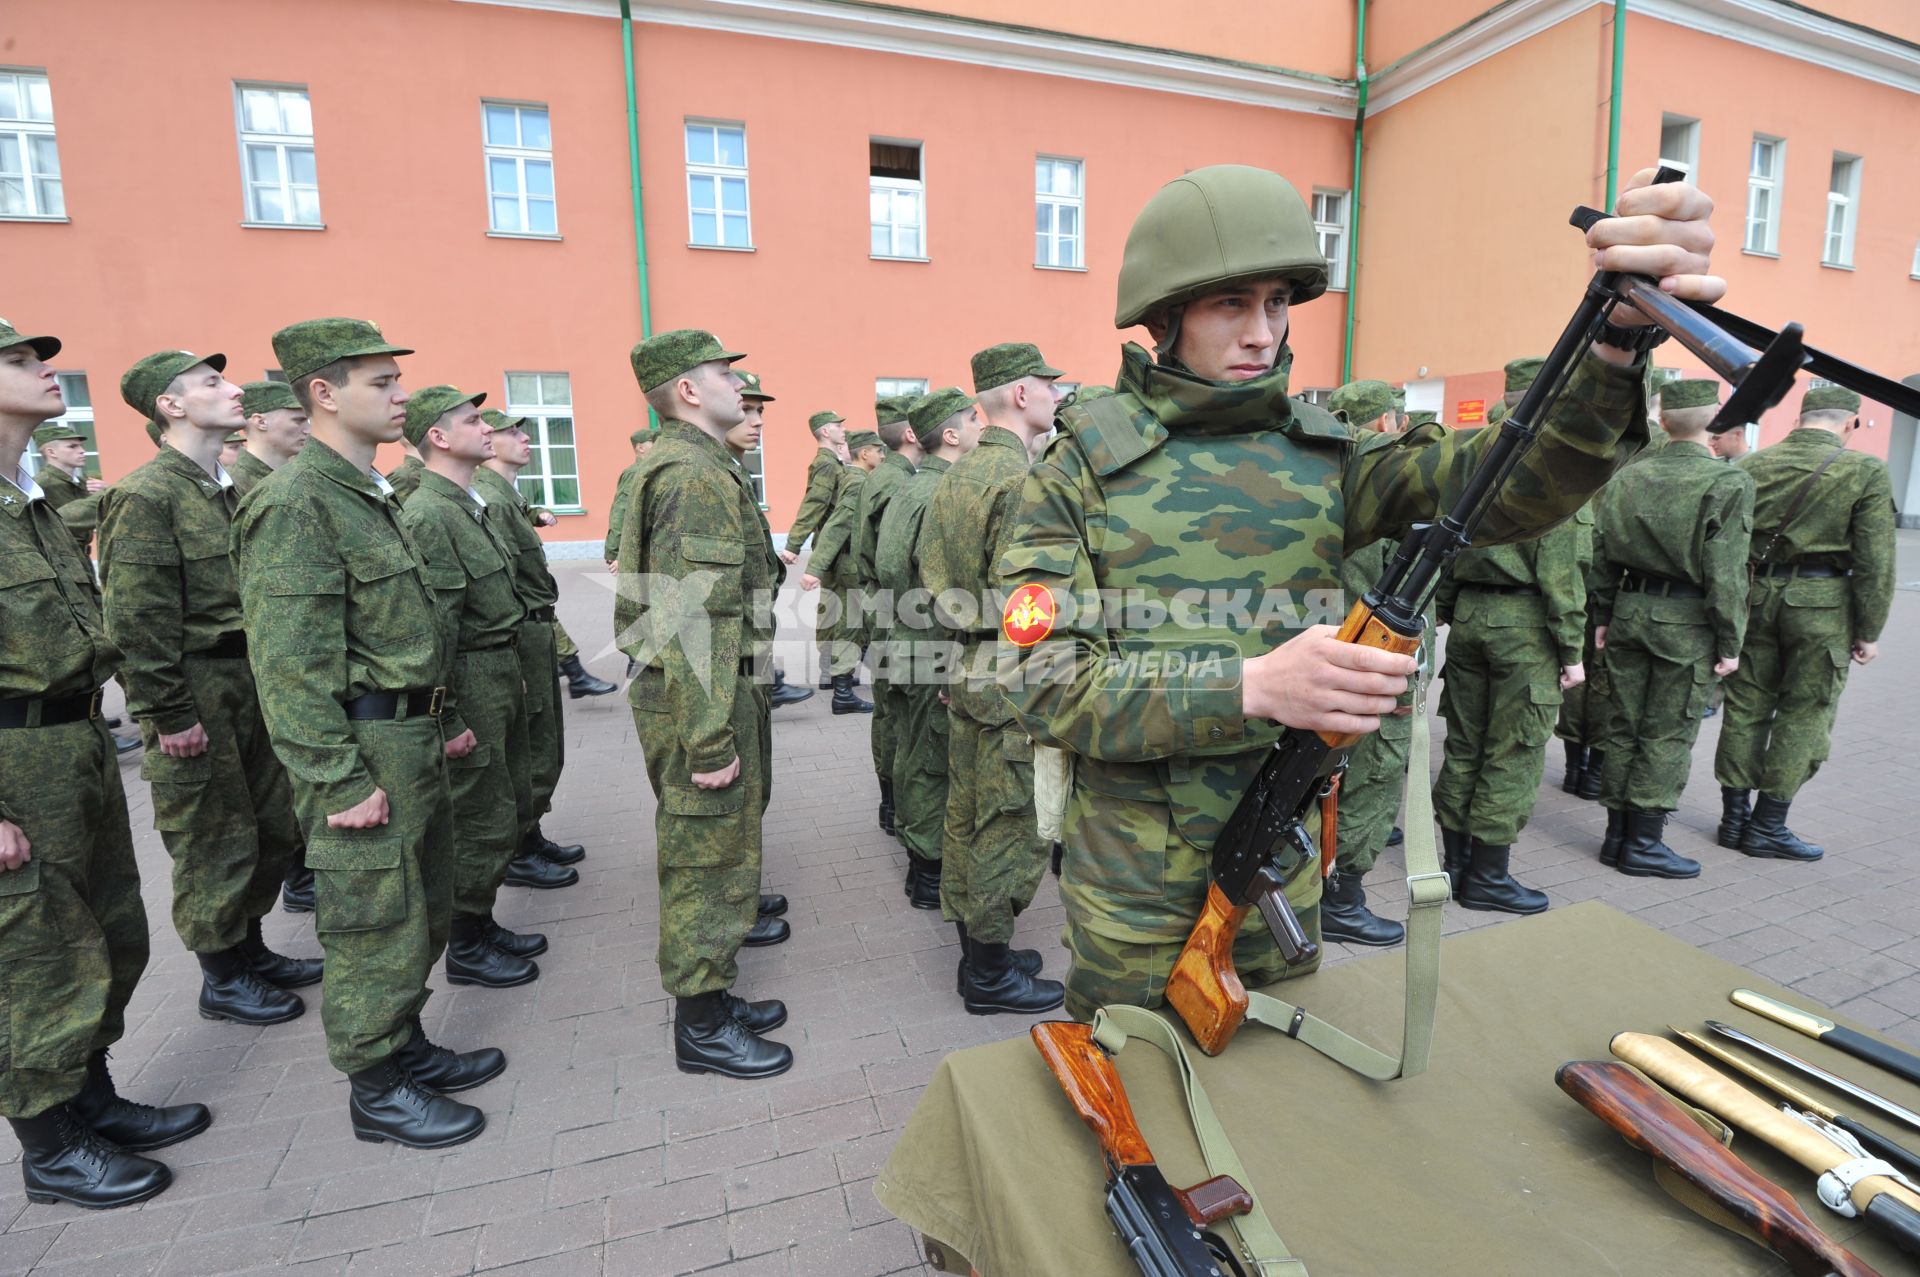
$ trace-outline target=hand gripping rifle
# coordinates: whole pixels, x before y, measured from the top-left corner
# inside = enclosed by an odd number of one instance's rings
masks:
[[[1634,307],[1735,388],[1709,428],[1720,433],[1756,419],[1784,397],[1802,366],[1879,401],[1920,416],[1920,392],[1803,345],[1801,325],[1791,323],[1777,333],[1709,306],[1689,304],[1663,293],[1654,279],[1620,272],[1597,272],[1536,378],[1444,518],[1413,526],[1379,581],[1353,606],[1338,634],[1340,640],[1410,655],[1417,650],[1424,625],[1422,614],[1447,564],[1472,542],[1474,533],[1563,393],[1577,365],[1618,304]],[[1288,728],[1277,741],[1214,844],[1206,902],[1168,980],[1167,997],[1208,1055],[1224,1050],[1247,1015],[1248,996],[1232,962],[1232,942],[1249,908],[1258,908],[1288,966],[1304,964],[1319,955],[1284,896],[1286,884],[1319,861],[1305,823],[1315,801],[1325,793],[1359,736]],[[1606,215],[1581,206],[1569,220],[1583,232]],[[1655,182],[1674,182],[1682,175],[1662,167]]]

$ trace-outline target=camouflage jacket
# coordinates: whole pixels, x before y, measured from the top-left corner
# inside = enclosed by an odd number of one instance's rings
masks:
[[[484,518],[510,550],[515,588],[523,604],[531,611],[551,608],[557,603],[558,587],[547,561],[542,541],[535,529],[531,507],[511,480],[483,464],[475,473],[474,487],[486,503]]]
[[[423,558],[425,578],[435,597],[444,639],[453,647],[456,659],[462,654],[499,648],[512,643],[527,612],[513,584],[511,564],[516,555],[484,517],[485,506],[470,493],[445,476],[427,468],[413,498],[402,508],[401,523]],[[447,712],[459,715],[451,686],[447,697]]]
[[[1677,439],[1634,468],[1631,482],[1608,485],[1596,502],[1600,532],[1592,577],[1595,586],[1592,609],[1596,625],[1608,624],[1623,571],[1703,586],[1705,601],[1666,598],[1655,611],[1656,619],[1680,622],[1697,618],[1714,632],[1716,654],[1725,659],[1740,655],[1747,617],[1748,576],[1745,565],[1752,531],[1754,484],[1746,474],[1717,460],[1703,444]]]
[[[55,697],[89,693],[111,678],[121,665],[121,653],[108,636],[92,569],[45,497],[29,500],[21,487],[0,478],[0,699]]]
[[[785,548],[797,554],[810,536],[820,529],[831,512],[834,499],[838,491],[840,470],[845,467],[836,454],[822,445],[810,462],[807,472],[804,496],[788,532]]]
[[[920,566],[927,548],[923,535],[926,514],[934,494],[951,470],[951,463],[942,458],[930,455],[924,459],[913,477],[897,489],[888,504],[880,526],[876,558],[876,583],[882,591],[890,591],[895,601],[896,612],[892,635],[899,639],[929,637],[933,627],[931,613],[926,608],[900,610],[900,600],[920,587]]]
[[[36,478],[42,489],[47,506],[60,517],[84,555],[88,553],[94,530],[98,525],[99,494],[89,493],[85,474],[76,477],[70,472],[56,467],[42,466]]]
[[[604,546],[604,558],[610,562],[614,561],[623,531],[625,516],[629,502],[628,483],[642,463],[636,460],[622,471],[615,481],[615,492],[608,515],[608,529]]]
[[[341,812],[370,797],[376,788],[361,758],[343,705],[366,692],[431,689],[448,683],[453,665],[421,557],[400,522],[400,509],[370,471],[364,471],[315,437],[243,500],[233,523],[233,549],[252,664],[264,717],[276,754],[296,781],[312,789],[327,813]],[[456,719],[441,726],[448,739],[466,729]]]
[[[272,468],[249,450],[243,447],[229,470],[237,495],[243,497],[262,479],[272,473]]]
[[[389,485],[393,488],[396,501],[403,505],[419,487],[425,471],[424,463],[421,459],[408,455],[395,470],[386,476]]]
[[[919,583],[932,596],[935,621],[963,650],[962,655],[969,677],[955,682],[954,701],[971,719],[997,725],[1013,717],[994,675],[1002,605],[992,570],[1007,548],[1029,462],[1025,444],[1016,434],[1000,426],[984,430],[976,447],[953,464],[944,480],[935,487],[920,535]]]
[[[850,554],[851,571],[856,581],[865,588],[877,590],[877,569],[875,561],[879,527],[888,504],[915,472],[913,464],[900,454],[890,451],[879,467],[869,475],[861,489]],[[872,619],[871,635],[876,640],[884,639],[891,627],[891,612],[884,607],[878,607]]]
[[[1587,623],[1586,576],[1591,563],[1593,541],[1589,527],[1572,518],[1536,539],[1507,544],[1477,545],[1461,553],[1451,565],[1436,594],[1435,611],[1442,624],[1464,623],[1494,628],[1529,627],[1546,629],[1554,645],[1562,668],[1583,661]],[[1492,586],[1494,590],[1475,590],[1473,586]]]
[[[187,676],[184,655],[214,647],[225,634],[243,629],[241,603],[230,554],[230,529],[238,496],[180,451],[168,447],[106,491],[101,504],[100,557],[105,619],[110,635],[126,655],[121,673],[129,714],[169,734],[186,731],[201,719]]]
[[[48,506],[57,513],[67,505],[88,495],[87,482],[85,474],[77,476],[61,467],[41,466],[35,480],[40,484]]]
[[[739,754],[729,722],[743,661],[757,658],[772,641],[772,573],[759,545],[762,516],[746,475],[722,444],[691,424],[670,419],[630,484],[631,501],[619,551],[620,586],[615,608],[615,639],[626,652],[664,675],[664,696],[694,773],[720,771]]]
[[[758,520],[763,551],[773,591],[777,591],[787,577],[787,565],[779,556],[774,546],[770,524],[766,516],[766,512],[753,492],[752,477],[737,455],[734,459],[739,479],[746,487]]]
[[[1750,559],[1755,562],[1823,564],[1852,571],[1848,578],[1795,580],[1793,588],[1809,605],[1850,603],[1852,639],[1876,642],[1889,615],[1894,584],[1894,510],[1888,469],[1879,459],[1851,450],[1841,453],[1819,478],[1768,556],[1767,549],[1801,486],[1828,455],[1844,445],[1839,435],[1823,429],[1800,426],[1775,445],[1752,452],[1735,463],[1753,478],[1756,487]]]
[[[1053,616],[1029,626],[1008,680],[1012,704],[1030,733],[1079,756],[1078,786],[1171,804],[1184,838],[1208,848],[1279,728],[1241,713],[1241,661],[1285,642],[1307,624],[1339,621],[1338,573],[1343,554],[1436,515],[1457,497],[1498,432],[1456,433],[1436,424],[1360,440],[1326,412],[1287,400],[1290,354],[1267,376],[1236,385],[1210,383],[1152,362],[1146,350],[1129,343],[1113,395],[1086,396],[1059,414],[1060,433],[1024,482],[1021,509],[995,572],[1004,589],[1031,586],[1049,595]],[[1486,543],[1532,536],[1568,518],[1647,437],[1642,372],[1584,358],[1539,442],[1523,456],[1480,528]]]
[[[857,464],[842,467],[831,514],[815,536],[814,548],[809,561],[809,573],[823,578],[831,574],[843,585],[858,583],[853,574],[850,549],[863,492],[870,473]]]

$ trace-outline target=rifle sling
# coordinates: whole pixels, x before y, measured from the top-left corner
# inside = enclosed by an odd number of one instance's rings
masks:
[[[1819,479],[1846,448],[1844,442],[1827,454],[1816,468],[1795,492],[1787,509],[1773,531],[1758,561],[1763,564],[1770,563],[1774,552],[1785,533],[1798,515]]]

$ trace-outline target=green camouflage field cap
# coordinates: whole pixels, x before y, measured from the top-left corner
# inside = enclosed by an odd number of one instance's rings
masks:
[[[1394,390],[1387,382],[1376,380],[1359,380],[1345,385],[1334,391],[1328,402],[1328,408],[1333,414],[1349,424],[1357,426],[1368,424],[1394,409]]]
[[[694,329],[679,329],[655,335],[635,345],[630,353],[630,360],[635,377],[643,391],[650,391],[702,364],[717,361],[730,363],[745,357],[742,353],[727,351],[710,332]]]
[[[884,446],[877,432],[873,430],[862,429],[849,433],[846,441],[850,454],[856,454],[863,448],[879,445]]]
[[[242,412],[248,416],[280,409],[302,410],[298,400],[289,384],[272,380],[246,382],[242,387]]]
[[[222,373],[227,363],[225,355],[217,353],[203,356],[185,350],[169,350],[154,353],[136,362],[121,378],[120,389],[124,402],[135,411],[157,421],[155,400],[181,374],[203,363]]]
[[[1037,376],[1051,379],[1064,376],[1063,371],[1047,366],[1037,345],[1029,343],[1000,343],[972,355],[971,370],[976,394],[1005,385],[1029,376]]]
[[[478,407],[486,398],[485,393],[469,394],[454,386],[442,384],[427,387],[413,393],[406,406],[404,437],[417,448],[421,446],[428,429],[438,422],[444,414],[467,403]]]
[[[57,422],[51,422],[37,427],[32,433],[32,442],[35,448],[55,442],[67,440],[84,440],[85,436],[69,425]]]
[[[1862,398],[1858,393],[1839,385],[1826,385],[1809,389],[1804,395],[1800,412],[1805,413],[1820,411],[1845,411],[1857,413],[1862,405]]]
[[[817,434],[820,429],[828,424],[843,423],[845,419],[836,413],[829,410],[812,414],[808,419],[808,426],[811,431]]]
[[[246,441],[246,436],[244,430],[237,429],[230,432],[224,441],[227,444],[244,444]]]
[[[929,448],[936,446],[939,429],[949,418],[973,405],[976,399],[958,387],[944,387],[914,400],[909,413],[909,420],[916,436]]]
[[[652,426],[638,428],[630,434],[629,439],[630,446],[637,446],[641,443],[657,436],[657,428]]]
[[[282,369],[290,382],[295,382],[340,359],[384,354],[397,356],[415,353],[410,349],[390,344],[376,324],[366,320],[336,317],[308,320],[290,325],[273,334],[271,344]]]
[[[764,391],[761,379],[758,374],[735,368],[735,375],[742,381],[741,390],[742,398],[766,402],[774,402],[777,398]]]
[[[1503,422],[1510,414],[1509,410],[1503,400],[1494,403],[1488,410],[1486,416],[1486,424],[1490,426]]]
[[[880,426],[909,421],[908,411],[916,396],[911,393],[876,398],[875,413],[876,424]]]
[[[1686,379],[1665,382],[1659,389],[1659,402],[1662,409],[1683,409],[1719,405],[1719,382],[1709,379]]]
[[[164,445],[164,430],[158,422],[150,417],[145,421],[145,429],[148,436],[157,448]]]
[[[0,319],[0,350],[24,344],[31,346],[37,357],[44,361],[52,358],[63,348],[60,339],[51,336],[21,334],[7,319]]]
[[[1408,413],[1409,421],[1408,429],[1412,429],[1438,420],[1438,414],[1434,412],[1425,410],[1416,410]]]
[[[1514,360],[1505,365],[1505,391],[1512,392],[1525,390],[1533,384],[1545,362],[1543,358],[1534,357]]]
[[[511,416],[496,409],[483,409],[481,413],[482,420],[495,432],[519,429],[524,430],[528,419],[523,416]]]

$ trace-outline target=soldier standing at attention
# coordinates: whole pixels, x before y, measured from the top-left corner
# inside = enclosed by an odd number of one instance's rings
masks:
[[[773,572],[763,553],[758,504],[723,439],[747,415],[730,365],[741,357],[701,330],[673,330],[635,345],[629,358],[637,381],[663,424],[660,440],[629,484],[631,499],[618,556],[624,585],[616,600],[615,630],[627,652],[643,662],[628,693],[654,794],[661,919],[658,963],[665,991],[675,998],[675,1060],[680,1070],[747,1079],[775,1076],[792,1067],[792,1050],[761,1035],[786,1022],[786,1007],[776,999],[749,1003],[730,992],[738,977],[737,952],[759,920],[762,821],[771,759],[766,686],[754,678],[754,665],[771,651]]]
[[[107,1067],[107,1051],[125,1032],[125,1010],[149,957],[149,934],[122,783],[110,738],[99,716],[100,690],[121,659],[105,630],[92,569],[19,461],[34,429],[66,408],[49,361],[62,349],[57,337],[26,335],[0,319],[0,556],[12,584],[0,597],[0,795],[0,961],[6,965],[11,1034],[0,1072],[0,1106],[21,1146],[20,1167],[28,1200],[104,1208],[146,1201],[171,1183],[167,1166],[138,1154],[184,1140],[208,1128],[212,1114],[200,1103],[158,1109],[119,1097]]]
[[[1050,860],[1050,845],[1038,834],[1034,802],[1033,741],[1016,721],[998,680],[998,618],[992,569],[1005,551],[1034,445],[1052,427],[1059,370],[1049,366],[1032,343],[1005,343],[977,352],[970,364],[984,426],[976,447],[957,459],[933,491],[920,534],[920,584],[933,596],[937,623],[960,652],[958,669],[948,685],[948,771],[940,872],[941,916],[955,925],[962,946],[957,989],[968,1012],[1034,1014],[1060,1006],[1065,994],[1060,982],[1036,978],[1043,965],[1039,951],[1011,949],[1016,917],[1030,904]]]
[[[860,430],[845,437],[850,459],[840,470],[832,511],[814,539],[814,547],[801,585],[806,589],[818,588],[837,597],[837,618],[817,631],[816,637],[830,648],[831,709],[834,714],[874,712],[872,703],[854,694],[855,671],[863,649],[863,623],[859,613],[865,601],[850,549],[866,478],[884,461],[885,449],[876,431]]]
[[[288,384],[272,380],[245,383],[242,387],[241,410],[245,418],[246,443],[229,472],[236,494],[242,498],[262,479],[288,461],[304,447],[308,436],[308,418]]]
[[[1714,766],[1724,800],[1718,842],[1760,858],[1816,860],[1824,850],[1797,837],[1786,825],[1791,801],[1829,755],[1831,727],[1850,661],[1863,665],[1877,656],[1877,642],[1889,613],[1894,583],[1894,508],[1886,465],[1877,458],[1847,449],[1845,439],[1860,426],[1860,395],[1828,384],[1807,390],[1796,427],[1784,439],[1737,462],[1756,483],[1750,566],[1749,616],[1739,668],[1726,683],[1725,713]]]
[[[236,494],[216,455],[240,413],[241,390],[224,378],[225,357],[169,349],[141,359],[120,379],[126,404],[162,427],[167,446],[104,494],[100,530],[100,560],[107,631],[126,656],[120,675],[147,746],[142,771],[151,784],[154,820],[173,863],[173,923],[182,943],[197,956],[204,976],[198,1003],[202,1017],[254,1025],[278,1024],[303,1015],[306,1005],[287,990],[321,982],[322,961],[288,959],[265,948],[260,920],[271,908],[302,848],[289,783],[262,720],[229,547]]]
[[[1328,414],[1288,400],[1288,310],[1323,293],[1328,276],[1303,199],[1280,175],[1233,164],[1196,169],[1161,188],[1135,223],[1121,267],[1116,327],[1145,323],[1161,354],[1128,344],[1112,395],[1082,398],[1059,414],[1061,431],[1027,477],[1020,519],[998,573],[1010,602],[1002,633],[1021,654],[1009,688],[1016,712],[1038,741],[1074,754],[1074,780],[1064,823],[1068,1011],[1082,1018],[1109,1001],[1155,1005],[1204,901],[1212,843],[1284,725],[1336,732],[1373,732],[1407,687],[1416,659],[1338,642],[1334,625],[1300,628],[1308,591],[1336,591],[1341,555],[1448,508],[1494,436],[1427,427],[1359,440]],[[1480,529],[1484,544],[1530,537],[1569,517],[1645,439],[1644,356],[1631,352],[1643,318],[1621,308],[1612,331],[1575,365],[1565,394]],[[1690,184],[1651,186],[1644,170],[1587,238],[1600,269],[1646,270],[1685,297],[1718,298],[1724,285],[1706,277],[1711,199]],[[1290,975],[1264,926],[1242,928],[1235,961],[1249,987]],[[1198,615],[1171,603],[1195,587],[1261,600],[1257,621],[1241,622],[1230,605]],[[1309,936],[1318,936],[1319,875],[1299,872],[1288,893]],[[1130,591],[1144,605],[1109,610],[1100,590]],[[1145,649],[1192,659],[1144,661]]]
[[[846,442],[843,418],[831,411],[822,411],[809,418],[808,427],[819,446],[807,469],[803,498],[788,532],[784,548],[778,552],[789,567],[797,563],[800,550],[809,538],[824,528],[839,488],[841,470],[846,463],[842,456]],[[831,689],[831,656],[827,642],[832,623],[816,621],[819,668],[818,690]],[[817,606],[822,610],[832,607],[828,600],[832,586],[823,589]]]
[[[617,554],[628,503],[627,484],[651,449],[658,433],[658,427],[650,425],[633,431],[629,436],[634,460],[617,476],[614,495],[609,511],[607,536],[603,549],[603,555],[610,571],[618,571]]]
[[[48,423],[33,430],[32,441],[40,456],[39,482],[49,509],[57,514],[64,508],[91,495],[97,496],[107,485],[101,480],[89,478],[85,472],[86,438],[71,426],[63,423]],[[84,557],[88,553],[92,529],[91,525],[72,529]]]
[[[1632,877],[1697,878],[1701,866],[1663,844],[1663,826],[1684,790],[1711,681],[1737,670],[1746,623],[1748,583],[1745,566],[1752,530],[1754,484],[1742,470],[1719,463],[1705,447],[1706,428],[1718,410],[1718,382],[1680,379],[1660,387],[1661,423],[1669,442],[1635,466],[1631,483],[1609,485],[1596,501],[1601,550],[1594,566],[1596,643],[1605,654],[1613,677],[1602,801],[1609,814],[1601,861]]]
[[[308,445],[248,495],[234,522],[233,547],[244,605],[249,652],[269,733],[289,773],[316,883],[316,931],[326,954],[323,1011],[329,1059],[350,1081],[349,1117],[357,1138],[431,1149],[462,1143],[483,1130],[485,1114],[444,1094],[478,1086],[503,1072],[506,1058],[497,1048],[459,1054],[429,1042],[421,1026],[427,978],[447,943],[453,870],[446,758],[465,756],[476,744],[470,730],[445,738],[440,714],[454,663],[420,556],[402,526],[388,483],[371,467],[376,449],[402,437],[408,397],[394,356],[412,352],[392,344],[368,321],[331,317],[294,324],[273,334],[273,350],[312,422]]]
[[[403,505],[418,488],[424,473],[424,461],[418,449],[410,442],[403,439],[400,444],[404,455],[402,463],[386,476],[388,484],[392,487],[396,500]]]
[[[1714,456],[1727,461],[1737,461],[1746,456],[1752,451],[1748,441],[1747,427],[1743,426],[1735,429],[1707,436],[1707,444]]]
[[[906,414],[914,396],[900,395],[876,400],[877,431],[888,455],[863,485],[852,550],[855,571],[874,596],[869,600],[873,679],[873,716],[870,726],[871,749],[880,792],[878,826],[891,837],[896,832],[892,764],[897,745],[896,725],[904,711],[904,691],[894,689],[889,671],[890,657],[889,640],[897,601],[879,592],[875,559],[879,527],[889,502],[913,475],[923,453]]]
[[[525,749],[529,762],[530,808],[520,813],[518,852],[507,866],[508,885],[569,885],[578,878],[553,869],[577,864],[587,855],[582,844],[560,845],[543,833],[542,818],[552,810],[552,800],[564,763],[564,720],[557,682],[553,676],[556,627],[553,610],[559,594],[528,504],[514,482],[532,455],[526,420],[485,408],[481,417],[492,429],[493,454],[474,473],[473,488],[485,504],[483,516],[509,551],[515,589],[528,612],[518,631],[517,653],[525,689],[528,733]],[[503,927],[488,931],[490,943],[526,958],[545,950],[533,937],[517,937]]]

